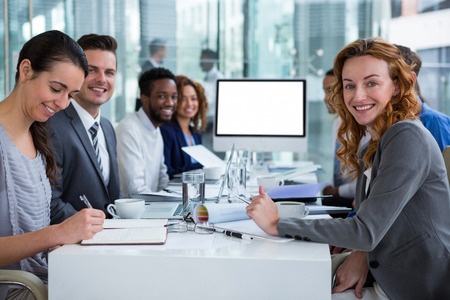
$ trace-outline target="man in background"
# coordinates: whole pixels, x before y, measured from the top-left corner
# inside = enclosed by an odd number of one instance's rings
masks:
[[[167,46],[166,41],[160,38],[154,38],[149,44],[149,52],[150,56],[149,57],[141,67],[141,71],[140,76],[146,71],[150,70],[157,67],[161,67],[163,63],[163,61],[167,54]]]
[[[207,112],[208,125],[203,135],[202,140],[205,147],[212,150],[212,133],[216,110],[216,94],[217,90],[216,83],[218,79],[224,78],[224,75],[220,71],[217,66],[218,56],[217,52],[210,49],[203,49],[201,53],[200,60],[200,66],[205,75],[204,79],[203,84],[207,98],[208,104],[208,114]]]
[[[142,107],[138,111],[131,114],[119,123],[116,129],[118,140],[118,144],[117,148],[119,172],[121,191],[125,197],[134,194],[141,194],[159,191],[168,185],[169,178],[167,174],[167,168],[164,162],[164,148],[163,141],[159,126],[170,121],[173,113],[176,108],[177,98],[176,78],[172,72],[164,68],[155,68],[143,73],[139,80],[140,95],[142,103]]]
[[[154,68],[161,67],[163,63],[163,61],[167,54],[167,45],[166,41],[160,38],[154,38],[149,44],[149,53],[150,55],[148,59],[142,64],[138,79],[142,76],[143,73]],[[138,111],[142,104],[140,98],[138,97],[135,104],[135,111]]]
[[[422,110],[419,116],[420,120],[433,136],[438,144],[442,152],[446,146],[450,145],[450,117],[429,107],[425,102],[425,98],[422,96],[419,84],[417,80],[422,64],[422,61],[418,54],[413,51],[408,47],[394,44],[400,51],[406,63],[412,67],[412,71],[416,79],[414,87],[422,106]]]
[[[106,215],[106,206],[120,197],[118,169],[116,155],[116,139],[113,127],[109,121],[101,115],[100,107],[112,97],[114,91],[117,68],[117,59],[116,55],[117,43],[113,37],[105,35],[89,34],[81,37],[77,42],[83,49],[87,57],[89,68],[89,74],[85,79],[80,91],[74,98],[66,109],[55,114],[50,120],[53,146],[55,151],[56,161],[61,173],[56,185],[52,189],[51,212],[51,224],[59,223],[87,206],[78,198],[84,193],[94,208],[103,210]]]

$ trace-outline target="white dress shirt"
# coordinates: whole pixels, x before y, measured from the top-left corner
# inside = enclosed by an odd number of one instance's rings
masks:
[[[89,130],[95,122],[98,122],[99,128],[97,135],[98,139],[98,144],[101,161],[102,167],[103,178],[106,186],[108,186],[110,177],[110,167],[109,154],[106,147],[106,142],[104,134],[100,123],[101,113],[100,111],[95,119],[82,107],[74,100],[71,100],[71,102],[77,112],[77,113],[81,120],[91,142],[92,143],[91,135],[89,132]]]
[[[128,196],[131,194],[136,194],[156,192],[167,186],[169,181],[167,173],[167,168],[164,162],[164,148],[162,136],[159,128],[155,128],[141,107],[137,112],[131,114],[119,123],[116,129],[117,141],[117,150],[119,173],[121,191],[124,196]]]

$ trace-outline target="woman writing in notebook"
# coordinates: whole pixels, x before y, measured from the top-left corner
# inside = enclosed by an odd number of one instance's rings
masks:
[[[338,134],[342,147],[336,152],[346,170],[351,170],[353,176],[357,177],[357,186],[355,199],[357,211],[355,217],[344,219],[309,220],[301,219],[280,219],[275,205],[262,189],[247,208],[247,214],[267,233],[355,249],[337,272],[337,284],[333,290],[333,299],[345,299],[372,295],[377,299],[450,299],[450,286],[447,281],[450,276],[450,202],[449,185],[441,152],[430,132],[423,126],[417,116],[420,112],[420,105],[415,94],[413,74],[396,47],[379,39],[359,39],[343,48],[335,58],[334,69],[337,80],[333,87],[332,103],[342,120]],[[369,144],[358,152],[358,145],[366,130],[372,135]],[[375,282],[372,288],[363,288],[369,272],[374,276]]]
[[[51,184],[57,176],[57,169],[49,141],[48,119],[58,111],[67,107],[72,96],[78,92],[88,71],[88,66],[84,53],[77,43],[64,33],[57,31],[48,31],[34,37],[25,44],[20,52],[17,65],[15,87],[9,96],[0,103],[0,186],[0,268],[30,271],[45,281],[47,277],[47,269],[46,250],[67,243],[77,243],[84,239],[88,239],[103,228],[104,213],[98,210],[86,209],[81,211],[61,224],[50,226],[50,216]],[[7,299],[18,293],[22,295],[27,291],[16,290],[6,291],[0,289],[0,295],[7,293]]]
[[[171,180],[174,175],[187,171],[200,168],[203,166],[181,150],[182,147],[202,144],[201,133],[206,129],[207,121],[207,102],[205,93],[203,87],[198,83],[183,75],[176,75],[178,96],[177,107],[172,117],[172,122],[164,125],[160,127],[161,132],[164,142],[164,151],[165,163],[167,166],[167,172]]]

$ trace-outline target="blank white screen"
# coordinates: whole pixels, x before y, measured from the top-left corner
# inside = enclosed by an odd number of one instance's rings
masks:
[[[216,135],[265,136],[287,136],[300,137],[305,136],[305,84],[304,80],[228,80],[223,81],[218,81],[217,100]]]

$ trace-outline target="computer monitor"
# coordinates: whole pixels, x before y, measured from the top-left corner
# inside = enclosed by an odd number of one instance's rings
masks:
[[[216,110],[213,139],[213,147],[215,151],[228,151],[235,144],[236,149],[247,148],[252,151],[277,152],[287,151],[299,153],[307,152],[306,119],[306,81],[302,79],[279,79],[275,80],[261,79],[222,79],[217,81]]]

